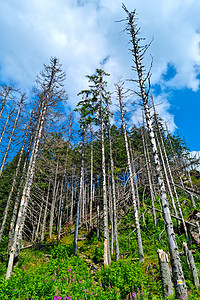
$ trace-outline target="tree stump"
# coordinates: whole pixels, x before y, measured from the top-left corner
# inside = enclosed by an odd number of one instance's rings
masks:
[[[163,294],[164,297],[168,297],[174,294],[173,289],[171,277],[171,274],[168,262],[169,262],[168,256],[162,249],[158,249],[157,251],[159,260],[160,270],[161,278],[162,282]]]

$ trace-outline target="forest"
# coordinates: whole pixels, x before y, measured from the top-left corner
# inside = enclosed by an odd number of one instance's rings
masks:
[[[146,44],[139,27],[136,12],[131,12],[123,5],[125,16],[124,23],[125,31],[129,36],[133,78],[128,80],[134,85],[132,90],[126,88],[126,81],[121,79],[115,84],[115,91],[109,91],[107,85],[108,73],[98,67],[93,74],[85,74],[89,86],[78,93],[79,102],[74,111],[66,108],[71,104],[65,88],[66,74],[58,57],[51,57],[35,80],[31,93],[27,95],[13,86],[1,85],[0,90],[0,294],[0,299],[78,299],[147,299],[200,299],[199,282],[200,258],[200,174],[198,170],[200,163],[198,158],[191,158],[187,144],[180,134],[172,134],[168,128],[168,124],[158,115],[151,88],[151,68],[144,67],[144,58],[151,45]],[[141,106],[143,120],[140,124],[130,125],[132,113],[136,106]],[[117,104],[117,108],[113,108],[113,102]]]

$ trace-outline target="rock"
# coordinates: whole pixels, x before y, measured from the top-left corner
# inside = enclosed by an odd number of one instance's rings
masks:
[[[200,245],[200,212],[198,210],[194,210],[190,215],[189,217],[189,221],[195,225],[196,225],[196,227],[192,226],[189,223],[188,225],[188,229],[192,238],[192,240],[196,243],[194,244]]]

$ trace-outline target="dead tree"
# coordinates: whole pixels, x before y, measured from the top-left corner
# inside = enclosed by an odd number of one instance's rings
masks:
[[[41,232],[41,241],[45,240],[44,239],[45,230],[46,224],[47,214],[48,210],[49,200],[50,187],[51,183],[49,179],[48,189],[47,193],[45,206],[43,220]]]
[[[91,152],[90,169],[90,173],[91,171],[90,178],[90,228],[92,228],[92,213],[93,199],[94,201],[93,196],[93,134],[92,125],[90,126],[91,138]]]
[[[147,153],[147,146],[145,142],[144,133],[145,128],[143,126],[144,130],[143,131],[141,127],[141,131],[143,146],[144,152],[146,165],[148,178],[149,183],[150,193],[152,209],[153,216],[154,222],[155,227],[157,227],[157,219],[155,209],[155,197],[153,187],[151,175],[150,168],[150,166]]]
[[[58,219],[58,232],[57,241],[58,245],[60,243],[60,239],[61,229],[63,213],[64,205],[64,199],[66,190],[67,182],[66,178],[67,176],[67,166],[68,160],[69,146],[71,138],[72,125],[73,119],[72,115],[70,115],[69,118],[69,129],[67,145],[67,150],[64,167],[64,174],[61,187],[61,198],[59,210]]]
[[[156,168],[157,176],[160,192],[160,197],[167,236],[171,262],[172,266],[173,278],[177,298],[189,299],[188,298],[186,285],[182,268],[177,244],[169,207],[169,203],[167,198],[165,185],[159,157],[153,128],[152,121],[150,113],[148,96],[149,92],[145,87],[145,84],[148,79],[150,82],[150,71],[145,78],[143,74],[144,68],[142,64],[142,60],[149,46],[150,45],[141,46],[139,45],[141,40],[138,36],[141,30],[137,28],[136,17],[136,11],[129,12],[123,4],[123,8],[127,14],[127,30],[130,35],[131,39],[131,43],[133,47],[131,51],[133,55],[134,63],[133,69],[137,72],[138,78],[136,81],[138,83],[140,91],[138,94],[142,100],[143,105],[146,119],[147,126],[149,133],[154,161]]]
[[[80,210],[80,204],[82,200],[83,194],[84,176],[84,165],[85,147],[85,132],[86,130],[84,126],[83,130],[82,139],[82,150],[81,167],[80,176],[79,193],[77,205],[77,212],[76,219],[75,230],[74,237],[73,250],[73,254],[76,255],[77,255],[77,246],[78,230],[79,226]]]
[[[11,92],[12,90],[13,92],[13,88],[10,86],[6,87],[8,86],[1,86],[0,97],[0,101],[2,104],[0,112],[0,119],[4,110],[4,108]]]
[[[154,111],[154,115],[158,130],[161,142],[162,147],[162,151],[160,146],[160,150],[161,154],[163,149],[165,159],[167,166],[169,174],[169,178],[168,180],[168,177],[166,173],[166,175],[168,184],[170,185],[170,183],[171,182],[173,189],[175,197],[176,203],[178,207],[179,214],[182,220],[183,227],[185,232],[185,235],[187,239],[189,244],[190,244],[190,241],[187,229],[183,215],[181,207],[179,201],[178,196],[174,182],[168,157],[166,151],[165,146],[162,135],[160,129],[156,112],[155,107],[153,100],[153,96],[152,98],[152,102]],[[170,193],[171,197],[173,197],[173,195],[170,187]],[[163,164],[165,163],[163,157]],[[177,213],[174,214],[177,216]],[[169,183],[169,180],[170,178],[170,181]],[[175,203],[174,204],[175,206]]]
[[[118,236],[117,223],[117,219],[116,194],[115,184],[114,171],[113,151],[112,148],[112,137],[111,132],[110,117],[109,104],[107,105],[108,115],[108,127],[109,143],[110,159],[111,175],[112,191],[112,195],[110,195],[111,207],[112,207],[111,212],[112,216],[111,219],[113,222],[111,221],[113,226],[112,225],[112,230],[114,237],[116,253],[116,261],[120,260],[119,259],[119,249]]]
[[[7,126],[11,116],[14,111],[14,109],[10,111],[8,115],[5,123],[1,133],[0,140],[0,145],[3,139],[4,135],[4,134],[6,130]]]
[[[24,139],[22,147],[19,154],[19,157],[15,173],[14,175],[12,184],[11,189],[9,193],[8,199],[6,204],[6,208],[5,208],[3,220],[1,225],[0,234],[0,243],[2,238],[2,237],[6,220],[7,218],[8,211],[12,197],[14,189],[16,184],[17,178],[19,171],[21,163],[23,152],[24,154],[24,150],[28,134],[29,130],[29,128],[31,121],[31,117],[29,123],[30,124],[28,124]]]
[[[144,258],[142,241],[141,234],[139,219],[138,210],[137,206],[135,190],[134,185],[134,181],[133,174],[131,166],[130,154],[128,144],[127,134],[124,116],[124,109],[122,99],[123,95],[123,91],[122,86],[121,87],[118,83],[116,86],[117,89],[118,99],[120,105],[120,109],[122,122],[124,137],[125,144],[127,157],[127,162],[130,179],[131,188],[132,202],[134,210],[134,212],[136,231],[137,241],[139,258],[140,262],[144,262]]]
[[[59,62],[57,58],[51,58],[49,66],[44,66],[44,71],[40,75],[37,80],[40,90],[38,97],[39,100],[38,121],[37,127],[35,133],[32,150],[30,158],[24,187],[15,228],[15,232],[13,244],[10,252],[6,278],[7,279],[10,277],[12,270],[14,259],[20,246],[22,238],[22,234],[25,221],[26,213],[27,208],[30,197],[30,193],[34,175],[35,169],[36,159],[38,154],[39,146],[42,136],[47,110],[48,107],[54,106],[62,101],[66,95],[65,91],[62,88],[65,77],[65,73],[61,70]]]
[[[157,250],[159,261],[160,270],[162,283],[163,295],[165,297],[163,298],[172,296],[174,294],[173,291],[172,281],[171,276],[171,272],[170,272],[168,256],[163,250],[159,249]]]
[[[184,251],[186,258],[188,267],[191,273],[192,279],[196,290],[197,289],[199,288],[199,280],[198,273],[194,260],[192,253],[192,251],[188,249],[187,245],[188,244],[184,242],[183,245]]]
[[[0,177],[2,174],[4,166],[8,153],[9,149],[10,149],[10,145],[15,131],[18,120],[21,112],[22,106],[25,100],[25,95],[24,93],[21,97],[21,101],[20,101],[18,110],[14,124],[10,135],[9,140],[4,156],[1,166],[0,171]]]

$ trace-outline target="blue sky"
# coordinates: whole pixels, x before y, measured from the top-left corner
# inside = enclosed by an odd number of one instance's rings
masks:
[[[56,56],[60,59],[67,76],[66,87],[69,97],[69,106],[74,108],[79,100],[77,93],[88,86],[85,74],[91,74],[103,64],[105,71],[111,74],[109,81],[109,90],[114,93],[114,85],[121,75],[124,80],[135,76],[131,68],[132,63],[130,54],[127,34],[122,32],[126,24],[114,22],[122,19],[126,16],[121,7],[121,1],[117,0],[17,0],[0,0],[0,32],[1,36],[0,45],[0,82],[14,83],[24,91],[30,91],[35,78],[42,68],[43,63],[48,63],[51,56]],[[154,59],[152,71],[152,90],[156,104],[162,103],[156,107],[161,116],[167,121],[171,132],[179,131],[185,138],[191,151],[200,151],[199,131],[200,93],[199,87],[200,81],[200,20],[199,16],[200,8],[200,0],[123,0],[129,10],[137,10],[142,34],[149,41],[154,37],[153,42],[147,54],[144,62],[148,69],[151,60],[150,53]],[[139,107],[132,114],[132,122],[136,124],[141,120],[141,113]],[[136,88],[127,83],[127,87]]]

